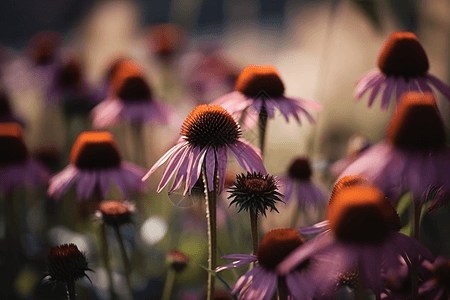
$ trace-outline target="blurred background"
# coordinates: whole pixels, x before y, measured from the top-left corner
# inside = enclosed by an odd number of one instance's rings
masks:
[[[232,90],[232,86],[224,83],[216,90],[206,89],[201,96],[192,92],[189,79],[195,75],[195,67],[204,59],[218,52],[218,62],[227,68],[225,78],[236,76],[243,67],[250,64],[272,65],[277,68],[286,87],[285,95],[313,100],[322,104],[324,110],[314,116],[317,124],[286,122],[281,114],[269,121],[265,160],[268,173],[276,175],[284,174],[293,158],[299,155],[309,155],[316,179],[330,189],[334,180],[327,170],[331,163],[346,156],[348,140],[356,134],[363,134],[374,144],[383,138],[393,107],[383,114],[377,102],[368,110],[366,99],[355,103],[353,95],[356,79],[375,67],[379,49],[392,31],[414,31],[428,54],[431,72],[448,84],[450,77],[450,2],[446,0],[297,0],[214,0],[112,1],[60,0],[36,1],[2,1],[0,13],[0,44],[7,58],[4,64],[4,77],[13,74],[31,38],[39,32],[50,30],[61,34],[64,48],[78,53],[84,64],[84,75],[91,86],[100,86],[112,59],[120,56],[139,62],[144,68],[154,93],[175,109],[178,117],[168,125],[145,126],[142,138],[147,150],[143,161],[147,169],[172,146],[178,137],[180,124],[197,103],[209,102]],[[206,221],[201,211],[201,201],[191,199],[188,205],[173,205],[179,200],[169,199],[166,192],[155,194],[163,170],[159,170],[150,178],[148,193],[134,197],[138,208],[134,224],[123,229],[132,265],[132,280],[137,299],[160,299],[166,273],[165,256],[167,250],[178,249],[191,257],[188,268],[178,279],[173,299],[201,299],[205,287],[206,273],[201,266],[206,266]],[[50,246],[73,242],[86,254],[94,272],[87,272],[93,283],[86,279],[81,280],[77,291],[81,299],[108,299],[106,274],[99,257],[98,226],[90,220],[77,220],[77,204],[73,191],[57,203],[45,196],[45,187],[35,190],[24,190],[14,196],[25,200],[26,205],[15,204],[16,211],[22,230],[21,239],[24,255],[22,263],[14,270],[1,269],[1,277],[14,277],[13,288],[16,299],[65,299],[64,285],[41,284],[46,271],[46,260]],[[26,121],[25,137],[31,154],[48,148],[55,159],[52,171],[57,172],[66,165],[74,133],[84,129],[82,122],[68,123],[61,108],[48,109],[39,88],[14,86],[14,78],[9,78],[4,85],[11,96],[11,104],[16,114]],[[223,254],[250,252],[248,224],[247,216],[237,215],[235,209],[228,209],[224,200],[224,217],[220,230],[219,245]],[[450,254],[450,242],[443,237],[450,235],[449,210],[445,207],[423,221],[423,242],[435,254]],[[178,26],[180,34],[175,53],[170,59],[161,58],[153,44],[155,24],[170,22]],[[125,160],[135,160],[130,128],[126,123],[110,129],[119,144]],[[261,221],[262,232],[281,226],[290,226],[294,211],[291,206],[279,207],[280,213],[273,213]],[[125,280],[121,270],[120,254],[111,231],[112,264],[117,292],[124,290]],[[309,225],[320,220],[323,212],[319,210],[298,221],[297,225]],[[448,102],[438,99],[441,112],[448,126],[450,120]],[[224,275],[229,284],[233,283],[239,273],[231,272]],[[250,131],[245,136],[257,145],[257,133]],[[242,170],[233,161],[230,168],[234,173]],[[110,194],[111,199],[120,195],[114,189]],[[119,299],[128,299],[124,292]]]

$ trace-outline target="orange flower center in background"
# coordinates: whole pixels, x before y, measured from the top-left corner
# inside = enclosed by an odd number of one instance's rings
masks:
[[[171,250],[167,252],[166,257],[166,261],[168,265],[176,271],[179,272],[183,271],[186,267],[189,260],[189,257],[183,253],[179,251],[173,250]]]
[[[337,182],[336,182],[331,193],[330,200],[329,198],[329,202],[330,204],[339,192],[344,190],[349,187],[361,185],[367,185],[369,184],[365,178],[359,175],[348,175],[343,177]]]
[[[415,92],[404,93],[401,98],[397,110],[392,117],[390,123],[387,134],[387,139],[395,146],[403,149],[415,151],[415,150],[424,151],[436,149],[443,149],[446,145],[446,141],[445,128],[443,122],[432,94],[423,94]]]
[[[303,157],[299,157],[294,160],[291,164],[289,168],[288,173],[289,177],[293,178],[297,180],[306,181],[310,180],[312,173],[312,172],[308,158]]]
[[[28,151],[23,138],[23,133],[22,128],[19,124],[15,123],[0,123],[0,145],[2,145],[0,148],[0,165],[5,165],[21,163],[27,159],[28,155]]]
[[[219,106],[215,105],[208,105],[200,105],[193,109],[185,120],[181,128],[181,135],[184,136],[187,141],[194,146],[199,146],[202,148],[206,146],[221,147],[235,143],[242,133],[239,126],[235,120],[226,110]]]
[[[42,32],[33,37],[28,46],[29,52],[34,62],[38,65],[48,65],[54,62],[57,50],[60,44],[60,37],[56,32],[45,31],[47,32]]]
[[[427,56],[422,46],[417,38],[413,33],[407,32],[393,32],[384,44],[380,52],[378,60],[378,66],[382,73],[388,76],[394,76],[398,77],[401,76],[407,79],[425,75],[429,68],[429,64]]]
[[[121,162],[121,156],[114,138],[109,132],[103,131],[91,131],[87,132],[83,132],[79,135],[72,148],[70,156],[70,160],[78,169],[102,169],[119,167]]]
[[[64,244],[56,247],[52,247],[48,256],[48,268],[50,276],[55,280],[64,281],[68,280],[72,278],[76,280],[81,278],[85,276],[85,271],[88,270],[88,264],[85,255],[81,252],[79,250],[76,245],[72,244]]]
[[[260,265],[268,269],[273,269],[291,253],[291,252],[304,243],[304,241],[298,231],[290,228],[281,228],[269,231],[265,236],[261,242],[258,248],[257,253],[258,261]]]
[[[143,100],[147,100],[152,97],[151,91],[146,81],[144,73],[142,69],[137,63],[130,61],[122,61],[117,64],[115,68],[111,70],[111,84],[112,92],[123,101],[128,102]]]
[[[99,205],[98,209],[101,213],[101,216],[106,225],[116,225],[120,226],[132,222],[132,215],[135,211],[135,206],[132,202],[117,200],[103,200]]]
[[[333,200],[328,204],[327,214],[330,228],[339,239],[352,242],[365,243],[376,243],[382,241],[388,234],[390,230],[400,228],[400,220],[395,210],[381,192],[376,188],[371,186],[363,185],[361,186],[351,186],[344,189],[335,194]]]
[[[149,43],[152,50],[154,52],[164,59],[170,59],[174,54],[174,53],[180,49],[183,43],[185,38],[185,34],[184,30],[180,27],[174,24],[167,23],[152,25],[149,30]]]
[[[244,68],[239,75],[236,81],[235,90],[240,92],[248,97],[263,97],[278,98],[283,96],[285,88],[277,70],[272,66],[268,66],[264,65],[260,66],[251,65]]]

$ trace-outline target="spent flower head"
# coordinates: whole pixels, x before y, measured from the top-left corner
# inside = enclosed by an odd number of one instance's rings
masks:
[[[51,248],[48,258],[47,266],[48,268],[48,276],[50,280],[57,281],[66,282],[70,280],[76,280],[80,279],[84,277],[88,277],[85,272],[88,271],[93,271],[88,268],[88,263],[84,254],[78,249],[76,245],[71,243],[72,244],[65,244]]]
[[[132,223],[132,217],[136,210],[136,206],[133,201],[121,200],[104,200],[99,204],[98,209],[95,213],[95,217],[101,219],[106,225],[113,226],[121,226],[127,224]]]

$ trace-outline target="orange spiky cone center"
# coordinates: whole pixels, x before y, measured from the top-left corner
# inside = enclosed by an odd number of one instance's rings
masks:
[[[81,169],[103,169],[119,167],[121,162],[121,156],[113,136],[109,132],[103,131],[90,131],[88,132],[83,132],[79,135],[72,148],[70,156],[70,161],[77,167]]]
[[[429,68],[429,64],[427,56],[422,46],[416,36],[410,32],[393,32],[390,36],[381,49],[378,60],[378,66],[382,73],[388,76],[394,76],[398,77],[401,76],[407,79],[425,75]]]
[[[235,86],[235,90],[240,92],[248,97],[263,97],[278,98],[283,96],[284,92],[284,85],[281,79],[277,70],[272,66],[263,65],[259,66],[254,65],[250,65],[243,69],[239,75],[236,81]]]

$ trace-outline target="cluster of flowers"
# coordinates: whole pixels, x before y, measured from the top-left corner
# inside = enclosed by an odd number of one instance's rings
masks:
[[[422,205],[432,199],[427,211],[432,212],[448,202],[450,194],[450,154],[447,145],[444,123],[439,113],[430,84],[450,100],[450,88],[428,72],[428,59],[416,37],[410,33],[393,33],[381,51],[378,64],[379,70],[371,72],[358,81],[355,96],[358,100],[371,88],[369,107],[382,90],[381,108],[385,111],[394,90],[398,105],[389,125],[385,141],[362,152],[343,169],[330,197],[311,178],[312,172],[308,159],[301,156],[293,161],[285,177],[279,179],[268,174],[263,163],[263,151],[266,121],[278,111],[288,120],[292,115],[299,124],[301,115],[314,122],[311,111],[320,109],[320,105],[312,101],[284,96],[284,84],[276,69],[270,66],[247,66],[237,77],[234,91],[219,98],[209,105],[203,104],[193,109],[182,124],[179,140],[145,173],[143,168],[123,160],[113,135],[106,131],[88,131],[80,133],[72,146],[69,165],[51,178],[45,168],[28,156],[20,124],[8,110],[10,118],[0,125],[1,154],[0,169],[0,190],[6,195],[23,183],[34,184],[48,181],[47,195],[59,201],[74,184],[78,201],[85,201],[98,195],[104,200],[113,181],[124,197],[145,190],[145,181],[159,168],[167,162],[157,192],[161,192],[174,179],[168,193],[183,189],[183,195],[189,195],[202,178],[208,211],[209,255],[208,299],[214,299],[214,273],[252,263],[250,269],[235,282],[230,294],[239,294],[240,299],[272,299],[277,290],[279,299],[330,299],[343,286],[349,286],[359,298],[364,289],[371,289],[377,299],[447,299],[450,295],[449,283],[450,261],[441,257],[435,258],[418,240],[418,227],[413,238],[400,233],[400,220],[394,208],[405,193],[412,193],[414,208],[419,218]],[[94,128],[110,127],[125,119],[140,124],[155,119],[167,124],[171,110],[154,99],[141,67],[134,62],[122,59],[115,62],[108,73],[103,95],[107,97],[92,110],[92,124]],[[222,257],[236,261],[223,267],[216,267],[216,196],[224,191],[229,152],[247,173],[237,175],[229,192],[230,204],[251,215],[254,255],[235,254]],[[40,79],[46,78],[45,86],[50,99],[61,99],[61,93],[85,91],[76,60],[70,60],[63,69],[54,67],[57,38],[46,35],[33,43],[42,44],[39,51],[31,55],[38,67]],[[295,196],[298,207],[327,205],[326,221],[300,231],[304,234],[320,234],[306,243],[298,229],[283,228],[270,231],[258,242],[258,217],[265,216],[267,211],[276,211],[280,202],[288,202]],[[90,270],[85,257],[74,244],[52,247],[48,260],[49,279],[66,282],[69,298],[75,299],[74,282]],[[129,275],[129,266],[118,227],[129,222],[136,206],[128,201],[103,201],[99,203],[96,216],[115,229],[123,251],[128,287],[133,295]],[[260,124],[261,140],[259,149],[243,138],[241,127],[252,128]],[[189,259],[180,252],[169,252],[168,261],[175,271],[181,272]]]

